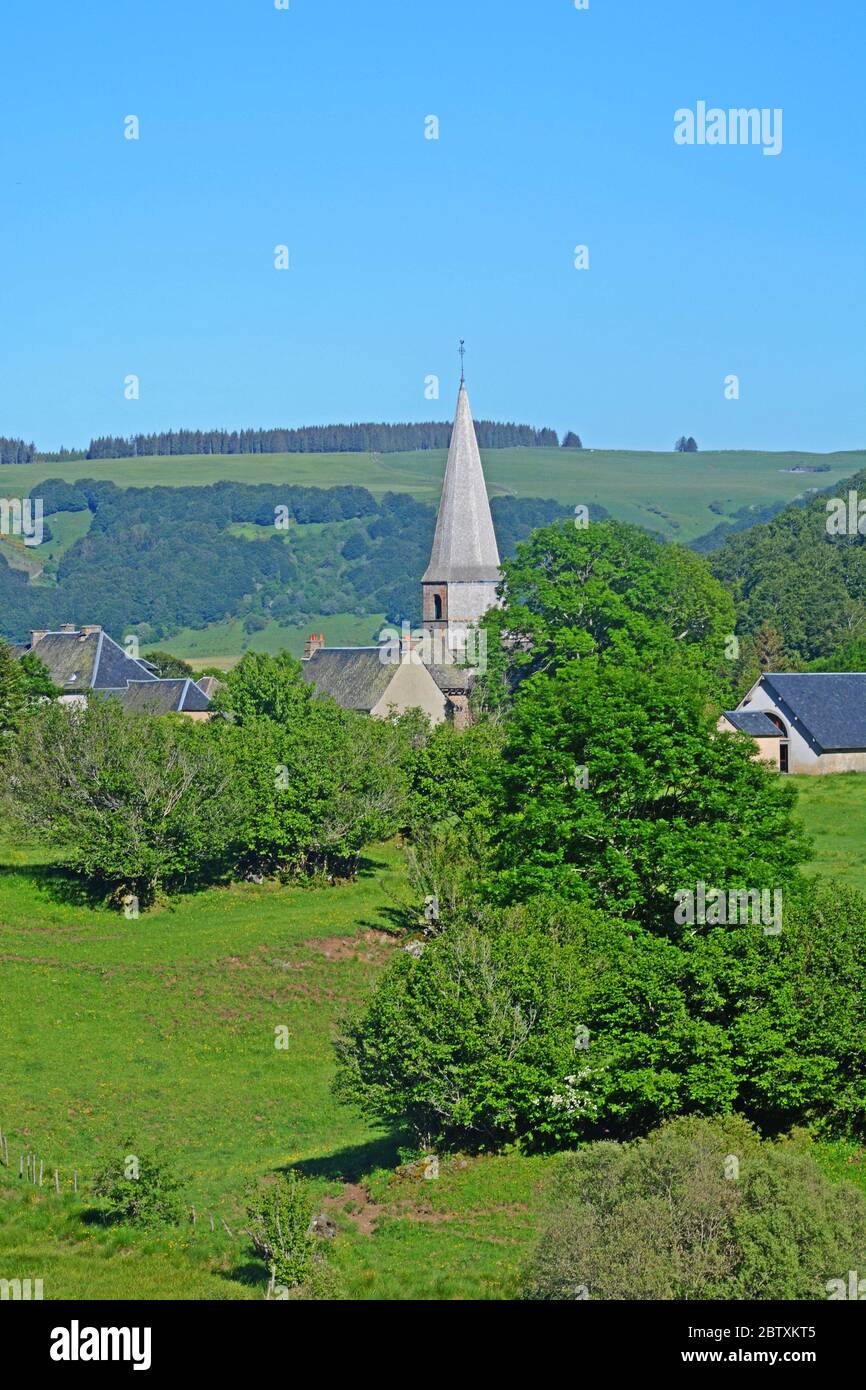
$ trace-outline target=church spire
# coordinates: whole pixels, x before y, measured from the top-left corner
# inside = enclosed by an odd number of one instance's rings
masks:
[[[421,583],[498,583],[500,578],[499,558],[478,446],[465,381],[462,376],[430,561]]]

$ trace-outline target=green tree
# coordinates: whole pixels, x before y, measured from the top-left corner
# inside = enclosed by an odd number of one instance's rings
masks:
[[[23,654],[19,661],[19,665],[24,677],[26,702],[28,709],[43,700],[54,700],[61,694],[61,690],[52,682],[48,669],[35,652],[29,651]]]
[[[178,1224],[184,1217],[184,1194],[189,1178],[178,1169],[175,1157],[134,1137],[127,1137],[110,1155],[103,1159],[92,1181],[92,1192],[100,1202],[104,1218],[110,1222],[122,1222],[146,1228],[156,1227],[163,1224]]]
[[[27,697],[26,682],[19,663],[14,656],[8,643],[0,639],[0,740],[13,734],[18,730],[24,713]]]
[[[159,678],[194,678],[195,674],[192,666],[187,662],[167,652],[159,650],[154,650],[147,653],[143,659],[154,668]]]
[[[860,1135],[866,1103],[866,1003],[859,985],[866,973],[866,903],[860,895],[817,884],[785,897],[782,933],[768,936],[760,924],[698,925],[677,940],[553,897],[524,906],[452,919],[417,951],[397,953],[365,1008],[344,1023],[338,1044],[337,1094],[378,1124],[411,1128],[421,1141],[490,1149],[518,1141],[525,1148],[568,1148],[601,1135],[633,1137],[680,1113],[742,1113],[768,1133],[784,1133],[794,1126],[809,1126],[831,1135]]]
[[[502,607],[490,611],[484,621],[491,681],[517,682],[527,671],[549,670],[569,658],[597,655],[607,661],[652,669],[675,664],[706,672],[707,684],[721,679],[726,638],[734,629],[733,601],[721,583],[713,578],[705,559],[682,547],[663,543],[639,528],[611,520],[580,527],[564,522],[540,528],[504,564],[504,597]]]
[[[810,847],[794,814],[796,790],[753,757],[753,744],[744,736],[716,732],[715,714],[706,704],[701,681],[676,668],[647,672],[586,658],[524,680],[516,694],[499,767],[499,794],[494,799],[498,829],[491,856],[494,875],[488,889],[501,900],[524,899],[542,891],[585,900],[624,917],[637,917],[661,931],[674,932],[674,893],[703,882],[720,888],[780,888],[791,880]]]
[[[238,805],[229,770],[208,727],[177,716],[130,715],[112,698],[92,697],[84,708],[72,710],[55,703],[40,705],[27,719],[26,732],[10,753],[3,794],[8,812],[19,826],[55,849],[68,869],[115,898],[133,894],[144,904],[163,888],[182,887],[224,871],[238,832]]]
[[[254,1248],[268,1266],[272,1285],[278,1283],[288,1288],[298,1287],[308,1281],[312,1273],[316,1241],[311,1229],[312,1201],[308,1184],[292,1169],[271,1181],[260,1183],[249,1190],[247,1196],[248,1229]]]

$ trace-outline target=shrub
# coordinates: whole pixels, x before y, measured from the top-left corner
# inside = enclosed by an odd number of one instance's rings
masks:
[[[681,1300],[826,1299],[829,1282],[866,1263],[866,1198],[853,1186],[833,1183],[821,1173],[808,1149],[792,1142],[762,1143],[754,1130],[741,1119],[710,1120],[693,1118],[675,1119],[636,1144],[596,1143],[565,1159],[556,1184],[545,1225],[525,1273],[523,1295],[526,1299]]]
[[[563,1148],[602,1135],[633,1138],[678,1113],[720,1114],[738,1110],[770,1133],[808,1124],[841,1135],[862,1133],[866,1102],[866,1006],[861,983],[866,974],[866,902],[856,893],[812,885],[785,906],[783,931],[768,937],[760,925],[705,927],[676,942],[632,923],[612,921],[586,906],[542,901],[471,921],[445,920],[416,957],[402,951],[383,974],[365,1010],[345,1023],[338,1044],[337,1094],[380,1123],[410,1127],[421,1140],[492,1149],[516,1141],[528,1148]]]
[[[130,1137],[122,1145],[123,1155],[114,1154],[103,1162],[92,1182],[93,1195],[102,1202],[102,1210],[106,1220],[126,1223],[147,1228],[163,1224],[177,1224],[184,1216],[184,1193],[187,1181],[186,1176],[177,1171],[173,1158],[162,1151],[151,1149]]]
[[[248,1228],[255,1250],[265,1261],[271,1273],[271,1281],[292,1288],[306,1284],[311,1279],[316,1239],[311,1231],[312,1199],[307,1184],[293,1169],[276,1179],[251,1188],[247,1195]]]

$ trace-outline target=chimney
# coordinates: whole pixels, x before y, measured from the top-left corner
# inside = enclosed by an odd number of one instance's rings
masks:
[[[31,630],[30,637],[30,647],[31,651],[43,637],[47,635],[47,630]]]
[[[74,623],[65,623],[60,625],[59,631],[63,633],[77,633],[78,629]]]
[[[325,644],[324,633],[317,634],[310,634],[305,644],[304,659],[309,659],[318,651],[324,648]]]
[[[83,637],[101,633],[101,625],[83,625],[81,629],[81,633]]]

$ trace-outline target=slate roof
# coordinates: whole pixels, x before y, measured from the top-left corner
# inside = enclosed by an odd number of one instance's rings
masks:
[[[468,694],[473,683],[475,674],[473,670],[457,666],[441,666],[429,665],[428,669],[438,687],[444,692],[464,693]]]
[[[46,633],[32,649],[47,668],[53,683],[69,694],[90,688],[103,689],[124,687],[128,681],[154,681],[158,678],[140,662],[130,656],[106,633],[101,630],[88,633],[55,631]]]
[[[724,711],[724,716],[737,730],[755,737],[784,737],[780,729],[771,721],[767,714],[762,711],[738,710]]]
[[[174,712],[207,712],[210,707],[210,700],[191,678],[167,678],[150,681],[134,681],[121,688],[113,689],[101,689],[99,693],[118,699],[127,710],[154,714]]]
[[[211,706],[208,696],[191,678],[159,679],[149,662],[132,658],[102,629],[89,632],[80,630],[47,632],[32,646],[15,650],[19,655],[32,650],[45,665],[53,682],[67,696],[90,690],[118,697],[127,709],[156,713],[179,712],[207,712]]]
[[[767,673],[761,679],[761,683],[771,697],[784,705],[824,751],[866,749],[866,673]]]
[[[319,648],[301,663],[304,679],[315,686],[317,694],[329,696],[344,708],[367,711],[373,709],[385,693],[395,674],[396,665],[380,661],[380,647]]]
[[[421,582],[471,582],[500,580],[499,557],[479,451],[466,386],[461,382],[450,444],[430,561]]]

